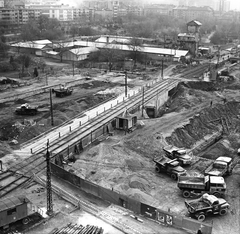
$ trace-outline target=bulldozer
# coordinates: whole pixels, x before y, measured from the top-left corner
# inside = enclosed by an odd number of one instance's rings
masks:
[[[66,87],[62,85],[61,86],[59,89],[52,89],[52,93],[55,93],[56,98],[57,97],[61,97],[70,96],[72,94],[73,90],[74,89]]]

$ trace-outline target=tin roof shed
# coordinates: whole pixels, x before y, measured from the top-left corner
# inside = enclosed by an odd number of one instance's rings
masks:
[[[0,212],[6,210],[13,208],[20,205],[24,203],[28,203],[30,201],[25,197],[10,197],[6,198],[2,200],[0,200]]]

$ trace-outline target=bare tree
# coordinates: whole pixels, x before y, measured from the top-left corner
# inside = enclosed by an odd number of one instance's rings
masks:
[[[129,45],[128,45],[132,52],[134,62],[134,66],[135,68],[136,64],[138,56],[143,48],[142,44],[142,40],[138,38],[133,37],[130,41]]]
[[[56,42],[52,43],[55,45],[55,50],[60,53],[58,54],[60,57],[60,62],[64,61],[63,60],[63,57],[64,53],[65,53],[70,50],[71,46],[72,48],[71,43],[73,42],[66,42],[58,41],[60,42]]]

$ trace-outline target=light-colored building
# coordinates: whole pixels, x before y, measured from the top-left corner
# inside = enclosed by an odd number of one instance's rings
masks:
[[[198,53],[199,42],[200,42],[199,30],[202,24],[199,21],[193,20],[187,23],[187,32],[178,34],[178,36],[177,40],[181,49],[188,50],[189,50],[191,55],[196,56]]]
[[[230,1],[228,0],[217,0],[216,3],[216,10],[222,13],[224,12],[228,12],[230,9]]]
[[[144,15],[158,14],[161,15],[171,15],[172,10],[175,6],[174,5],[162,4],[149,4],[144,7]]]
[[[214,16],[214,12],[212,8],[208,7],[194,7],[180,6],[172,9],[172,13],[175,18],[181,18],[187,20],[195,19],[200,18],[210,18]]]
[[[4,6],[4,0],[0,0],[0,8],[3,8]]]

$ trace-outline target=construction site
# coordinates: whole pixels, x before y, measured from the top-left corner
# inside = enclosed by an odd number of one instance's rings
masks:
[[[230,74],[234,79],[203,81],[201,72],[207,65],[203,64],[195,69],[178,69],[172,65],[165,68],[162,77],[158,68],[141,72],[130,72],[126,74],[119,72],[105,72],[95,69],[75,72],[75,76],[70,75],[72,70],[66,63],[65,67],[58,67],[55,74],[43,79],[18,81],[20,85],[1,84],[1,102],[0,155],[1,159],[0,188],[1,200],[14,196],[26,196],[37,212],[43,214],[41,218],[30,218],[31,222],[24,227],[17,225],[15,230],[29,234],[53,233],[110,233],[196,233],[200,227],[204,234],[221,234],[225,233],[238,234],[240,230],[239,196],[240,176],[239,152],[240,146],[240,79],[239,64],[232,65]],[[182,175],[190,177],[206,177],[206,169],[210,166],[221,156],[231,158],[231,174],[224,176],[226,187],[223,197],[230,205],[227,215],[208,215],[204,221],[190,217],[184,201],[193,198],[192,194],[182,193],[179,184],[173,173],[158,173],[154,159],[165,154],[163,148],[174,147],[186,150],[191,160],[190,165],[179,164],[184,168]],[[47,196],[49,174],[46,174],[46,155],[48,151],[50,160],[52,193],[51,202],[53,215],[46,215],[49,205]],[[36,113],[22,115],[16,112],[16,108],[28,108],[28,105],[38,108]],[[62,84],[71,89],[71,94],[61,97],[60,90]],[[49,93],[49,89],[56,89],[55,93]]]

